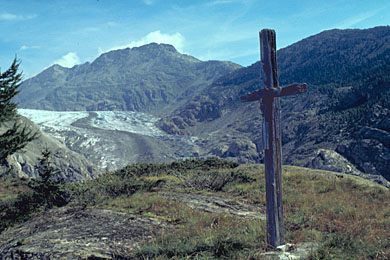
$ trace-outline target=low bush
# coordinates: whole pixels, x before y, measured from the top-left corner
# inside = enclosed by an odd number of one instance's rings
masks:
[[[197,170],[204,171],[220,169],[230,169],[238,167],[239,165],[238,163],[231,161],[224,160],[217,158],[211,158],[207,159],[188,159],[181,161],[177,161],[170,163],[164,163],[160,164],[152,163],[143,163],[133,164],[123,168],[123,169],[114,172],[115,175],[124,176],[153,176],[163,174],[163,173],[174,174],[179,172],[182,173],[193,170]]]
[[[41,197],[32,191],[22,193],[16,198],[0,202],[0,232],[9,227],[15,224],[20,223],[28,219],[35,213],[39,211],[42,205]]]
[[[227,184],[238,183],[247,183],[256,181],[256,179],[252,177],[248,174],[242,170],[228,171],[218,171],[212,170],[214,171],[192,171],[190,175],[177,175],[181,179],[184,186],[197,190],[222,191]]]
[[[82,184],[78,185],[69,185],[68,188],[69,193],[71,193],[73,198],[72,204],[76,204],[83,207],[96,205],[110,199],[122,196],[124,195],[129,196],[139,191],[149,191],[157,185],[158,181],[147,180],[133,176],[123,177],[108,172],[95,179],[87,181]]]

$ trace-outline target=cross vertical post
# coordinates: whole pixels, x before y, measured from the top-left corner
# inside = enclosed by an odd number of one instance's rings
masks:
[[[276,34],[274,30],[265,29],[260,32],[260,45],[262,68],[263,72],[262,74],[264,85],[258,90],[241,97],[242,102],[249,102],[259,100],[261,101],[261,109],[263,116],[263,140],[266,188],[267,243],[269,248],[273,249],[281,245],[285,244],[285,234],[283,214],[282,195],[282,150],[280,120],[281,116],[280,97],[285,96],[298,94],[306,92],[307,87],[306,83],[300,84],[296,83],[279,88],[276,53]]]
[[[264,138],[264,157],[265,165],[266,187],[267,215],[267,241],[269,246],[274,247],[285,244],[285,236],[283,215],[281,178],[282,168],[281,157],[282,159],[280,123],[280,97],[262,97],[262,104],[264,119],[263,134]],[[260,35],[261,61],[262,61],[264,74],[263,75],[266,88],[278,88],[277,62],[276,59],[276,35],[274,30],[261,30]]]

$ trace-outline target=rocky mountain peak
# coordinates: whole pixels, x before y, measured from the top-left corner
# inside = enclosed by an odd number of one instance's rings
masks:
[[[132,48],[132,50],[144,51],[149,52],[154,50],[161,51],[165,51],[169,52],[176,53],[178,52],[174,46],[169,44],[159,43],[161,44],[157,43],[153,42],[154,43],[151,43],[137,47]]]
[[[93,110],[145,111],[159,113],[168,111],[184,102],[186,97],[195,93],[199,92],[220,77],[242,66],[232,63],[215,61],[211,62],[203,62],[191,56],[179,53],[172,45],[151,43],[143,46],[110,51],[101,55],[91,63],[82,64],[69,69],[55,65],[27,81],[23,82],[21,94],[17,97],[21,108],[28,108],[65,111],[70,110]]]
[[[152,63],[162,65],[167,62],[201,62],[195,58],[188,55],[182,54],[177,51],[174,46],[167,44],[163,44],[151,43],[142,46],[115,50],[104,53],[92,62],[92,66],[97,67],[113,66],[121,64],[123,65],[136,66],[141,65],[147,63]]]
[[[63,75],[69,69],[58,64],[55,64],[51,66],[44,70],[41,74],[46,75],[56,76]]]

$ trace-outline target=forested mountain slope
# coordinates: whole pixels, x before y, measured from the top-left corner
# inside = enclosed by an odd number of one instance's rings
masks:
[[[389,179],[390,127],[390,26],[361,30],[329,30],[302,40],[290,46],[279,50],[277,54],[280,78],[280,85],[296,82],[305,82],[309,85],[307,94],[282,98],[282,120],[284,163],[336,170],[380,174]],[[203,145],[210,148],[213,154],[223,157],[238,157],[240,161],[262,162],[261,125],[261,117],[258,103],[244,104],[240,102],[239,97],[244,94],[258,89],[260,85],[260,66],[259,62],[245,68],[242,68],[220,78],[186,105],[179,108],[160,122],[161,128],[168,132],[211,137]],[[337,167],[332,160],[342,163]]]

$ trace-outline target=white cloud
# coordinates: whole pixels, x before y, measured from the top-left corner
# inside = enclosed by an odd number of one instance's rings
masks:
[[[25,50],[29,49],[29,47],[25,45],[24,45],[22,46],[21,46],[20,50]]]
[[[96,32],[100,31],[100,28],[96,27],[87,27],[83,29],[84,34],[85,33],[92,32]]]
[[[0,20],[10,21],[15,20],[25,20],[32,19],[38,16],[36,14],[28,15],[17,15],[9,13],[1,13],[0,16]]]
[[[178,32],[177,32],[173,34],[167,34],[161,33],[158,29],[158,31],[151,32],[146,35],[139,40],[135,41],[132,41],[128,44],[111,48],[108,51],[120,49],[137,47],[154,42],[155,43],[161,43],[170,44],[174,46],[178,51],[183,52],[184,42],[185,44],[185,39],[183,35]],[[102,49],[100,47],[99,50],[99,54],[103,53]]]
[[[143,2],[147,5],[152,5],[153,4],[153,0],[143,0]]]
[[[205,5],[210,6],[225,4],[229,4],[233,2],[232,0],[216,0],[214,1],[209,2]]]
[[[80,59],[77,54],[78,53],[72,52],[70,52],[63,56],[59,59],[55,61],[54,60],[54,64],[56,64],[61,65],[61,66],[70,68],[73,67],[73,66],[81,63]]]
[[[244,4],[248,3],[248,0],[213,0],[215,1],[211,1],[205,4],[209,7],[216,6],[230,4],[239,3]]]
[[[119,23],[112,21],[110,21],[106,23],[107,26],[112,27],[119,26]]]
[[[38,49],[41,47],[37,46],[32,46],[22,45],[19,50],[20,51],[22,51],[30,49]]]
[[[108,51],[104,51],[101,47],[98,47],[98,54],[99,56],[105,52],[106,52]]]

